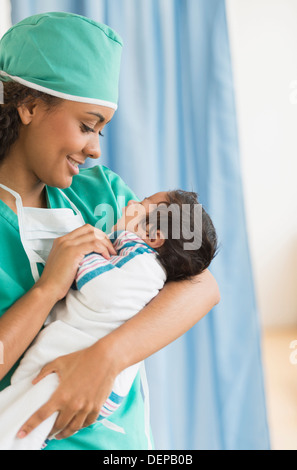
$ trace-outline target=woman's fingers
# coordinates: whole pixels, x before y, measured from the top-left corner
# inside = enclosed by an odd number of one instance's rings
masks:
[[[43,405],[39,410],[28,419],[21,428],[18,434],[20,438],[25,437],[43,422],[55,413],[58,413],[55,423],[50,434],[60,439],[68,437],[74,434],[81,429],[93,424],[97,419],[103,405],[110,393],[117,373],[107,360],[102,361],[101,368],[98,367],[98,354],[94,354],[94,346],[65,356],[60,357],[43,368],[34,381],[38,381],[50,373],[55,372],[59,378],[59,385],[48,402]],[[98,347],[98,343],[96,343],[96,352]]]
[[[41,369],[39,373],[36,377],[32,382],[33,385],[35,385],[39,382],[44,378],[49,375],[57,372],[57,367],[55,366],[55,362],[53,362],[45,366]]]
[[[65,439],[77,433],[81,429],[95,423],[99,415],[99,412],[89,414],[85,411],[81,411],[74,416],[70,421],[69,419],[68,425],[63,427],[63,424],[57,420],[55,426],[54,431],[56,439]],[[85,424],[87,422],[90,424]]]
[[[101,254],[108,259],[112,255],[116,255],[117,253],[111,241],[105,233],[98,229],[89,225],[85,226],[80,228],[61,238],[56,240],[56,244],[60,244],[65,247],[68,248],[78,249],[79,254],[85,255],[90,253],[94,251]]]
[[[62,414],[60,413],[50,433],[50,437],[55,437],[56,439],[60,439],[64,438],[69,437],[77,432],[81,428],[76,426],[76,419],[78,415],[75,415],[75,412],[70,409],[68,410],[64,410]],[[68,430],[68,433],[65,431]]]
[[[80,429],[85,428],[95,423],[96,423],[100,413],[100,409],[95,410],[88,407],[84,407],[82,411],[73,411],[72,419],[70,419],[70,414],[67,420],[63,419],[59,416],[56,421],[55,425],[52,432],[56,439],[64,439],[69,437],[77,433]],[[68,423],[65,425],[66,421]]]
[[[43,272],[38,284],[46,289],[53,294],[58,301],[64,298],[69,290],[75,278],[80,263],[86,255],[94,252],[102,255],[105,259],[109,260],[111,256],[117,254],[110,239],[100,230],[90,225],[85,225],[66,235],[55,240]]]
[[[100,409],[98,409],[88,414],[88,415],[83,423],[82,427],[87,427],[93,424],[97,421],[100,414]]]
[[[102,255],[102,256],[110,258],[111,255],[116,255],[117,253],[112,243],[108,237],[104,238],[105,239],[96,237],[96,235],[92,234],[85,234],[80,237],[75,239],[71,241],[72,247],[74,247],[84,254],[88,254],[93,251]]]
[[[17,435],[18,438],[22,439],[27,436],[44,421],[54,414],[57,410],[62,410],[59,414],[51,431],[49,437],[54,437],[57,439],[65,439],[75,434],[81,429],[90,425],[96,422],[100,412],[94,410],[88,406],[79,404],[78,400],[71,402],[67,406],[65,403],[58,406],[54,400],[51,400],[37,411],[21,428]]]
[[[110,246],[110,248],[114,250],[112,243],[109,238],[104,232],[89,224],[87,224],[62,237],[63,238],[73,240],[77,239],[84,235],[88,235],[102,242],[104,242]]]
[[[48,402],[48,403],[39,409],[36,413],[32,415],[30,419],[26,421],[19,431],[17,435],[18,438],[22,439],[26,437],[28,435],[44,421],[48,419],[51,416],[57,411],[56,407],[51,404],[51,402]]]

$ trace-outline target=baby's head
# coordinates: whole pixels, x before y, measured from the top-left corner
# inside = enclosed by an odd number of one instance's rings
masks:
[[[217,235],[211,219],[199,203],[196,193],[179,190],[165,192],[161,192],[144,199],[142,202],[130,201],[123,211],[123,215],[116,225],[114,230],[126,230],[135,233],[151,247],[157,251],[159,260],[167,272],[167,281],[190,279],[206,270],[217,253]]]

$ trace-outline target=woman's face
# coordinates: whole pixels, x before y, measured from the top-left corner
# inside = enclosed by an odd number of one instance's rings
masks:
[[[38,102],[30,111],[30,115],[23,116],[19,142],[22,150],[22,164],[28,172],[35,176],[36,181],[40,181],[50,186],[65,188],[71,185],[73,177],[79,173],[78,165],[83,165],[88,157],[98,159],[101,154],[99,138],[104,127],[112,118],[115,110],[106,107],[63,100],[58,106],[48,111],[42,103]]]

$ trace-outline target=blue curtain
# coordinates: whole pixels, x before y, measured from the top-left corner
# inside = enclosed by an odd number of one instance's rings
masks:
[[[220,286],[221,302],[211,313],[184,336],[147,361],[147,366],[151,395],[152,425],[157,449],[175,449],[260,450],[269,449],[269,434],[267,424],[261,353],[261,338],[246,229],[231,60],[224,0],[12,0],[13,23],[36,13],[61,10],[81,14],[108,24],[121,34],[125,44],[122,66],[119,109],[105,133],[102,162],[120,175],[141,198],[161,190],[181,188],[198,192],[201,202],[213,218],[220,240],[220,251],[211,268]]]

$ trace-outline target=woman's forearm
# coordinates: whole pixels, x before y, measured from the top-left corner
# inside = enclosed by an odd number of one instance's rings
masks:
[[[114,365],[116,374],[131,365],[139,362],[150,356],[178,338],[191,328],[209,312],[220,300],[219,288],[212,274],[207,270],[193,281],[185,281],[173,283],[168,283],[154,299],[140,312],[127,322],[94,345],[94,349],[98,348],[98,352],[102,353],[102,347],[109,358],[110,363]]]
[[[129,321],[88,348],[60,358],[44,367],[35,381],[38,381],[55,371],[59,375],[60,385],[48,402],[44,405],[25,423],[20,431],[20,436],[24,437],[55,412],[59,410],[59,417],[51,433],[59,432],[58,438],[67,438],[82,427],[89,426],[98,417],[100,410],[110,393],[114,380],[119,373],[130,365],[140,362],[176,339],[188,330],[211,310],[213,306],[219,302],[219,293],[217,283],[209,272],[205,272],[193,282],[182,282],[168,284],[145,308]]]
[[[87,224],[62,237],[56,238],[41,277],[32,289],[13,305],[0,319],[0,333],[1,349],[4,349],[4,365],[0,365],[0,381],[22,355],[37,335],[55,304],[66,296],[74,280],[79,264],[87,254],[94,252],[107,256],[114,253],[114,248],[110,240],[102,239],[102,232]]]
[[[0,336],[1,348],[4,353],[4,364],[0,364],[0,380],[4,377],[22,355],[29,346],[42,327],[46,319],[56,302],[56,298],[47,290],[35,285],[32,289],[15,303],[0,319]]]

